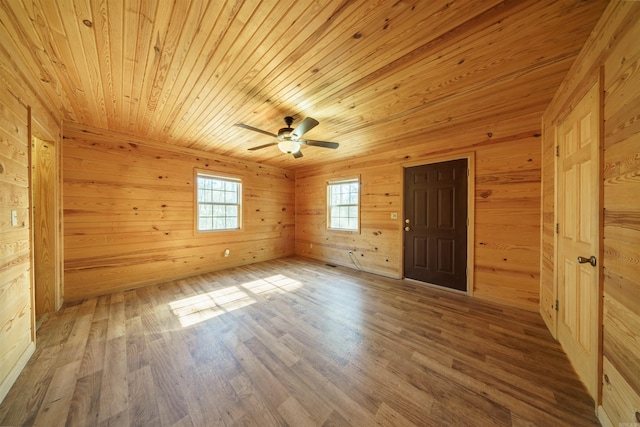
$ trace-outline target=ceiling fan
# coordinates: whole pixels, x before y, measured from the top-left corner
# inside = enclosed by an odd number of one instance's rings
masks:
[[[318,120],[308,117],[298,124],[294,130],[291,126],[294,120],[293,117],[288,116],[283,119],[288,126],[279,130],[277,135],[242,123],[235,124],[239,127],[271,136],[277,139],[279,142],[274,142],[247,149],[252,151],[276,145],[283,153],[292,154],[294,158],[298,158],[303,157],[302,153],[300,149],[301,145],[307,145],[334,149],[338,148],[339,144],[334,142],[308,140],[300,139],[304,134],[319,124]]]

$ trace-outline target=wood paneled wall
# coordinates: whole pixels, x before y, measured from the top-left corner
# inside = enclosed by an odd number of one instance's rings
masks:
[[[31,203],[29,191],[30,179],[30,136],[34,136],[51,141],[61,141],[61,116],[58,100],[48,96],[51,92],[40,90],[45,86],[53,93],[55,83],[47,79],[31,53],[43,48],[32,43],[28,35],[16,30],[16,20],[6,15],[6,7],[1,7],[0,12],[0,402],[6,394],[35,349],[34,286],[32,254]],[[17,212],[17,225],[11,225],[11,211]]]
[[[640,421],[640,289],[640,164],[640,46],[640,2],[612,1],[585,46],[545,114],[543,192],[543,256],[541,290],[543,294],[553,295],[554,264],[553,221],[554,206],[553,132],[554,124],[567,113],[597,78],[602,66],[604,77],[604,152],[602,194],[604,202],[603,257],[601,264],[603,269],[603,373],[600,417],[604,425],[634,424]],[[549,303],[543,296],[541,311],[545,320],[553,321]]]
[[[20,370],[33,352],[34,338],[32,334],[33,323],[32,316],[32,293],[30,221],[29,216],[29,130],[28,109],[15,98],[4,84],[0,84],[0,91],[0,165],[0,400],[4,397],[15,380]],[[14,227],[11,220],[12,210],[17,213],[18,223]]]
[[[538,310],[539,281],[540,181],[540,113],[491,122],[464,129],[446,129],[437,134],[416,135],[412,140],[397,141],[386,154],[350,159],[342,162],[296,171],[296,253],[333,264],[343,265],[391,277],[402,277],[403,167],[471,152],[475,153],[476,174],[475,179],[475,247],[474,296],[531,310]],[[361,177],[361,232],[357,233],[326,230],[326,184],[330,179]],[[389,218],[393,212],[398,212],[398,220]],[[349,249],[353,252],[354,261],[350,258]]]
[[[294,176],[285,170],[184,149],[179,150],[168,145],[66,122],[64,136],[63,179],[65,238],[65,300],[69,301],[196,274],[294,254]],[[242,178],[244,226],[242,231],[197,233],[194,224],[194,186],[195,168]],[[225,248],[230,250],[230,257],[224,257]]]

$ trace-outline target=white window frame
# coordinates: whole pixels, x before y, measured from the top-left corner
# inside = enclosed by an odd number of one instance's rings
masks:
[[[221,175],[213,173],[196,170],[195,177],[195,229],[197,233],[224,232],[237,231],[242,230],[242,213],[243,209],[242,190],[242,181],[240,178]],[[200,178],[213,181],[227,183],[231,183],[237,186],[235,191],[230,191],[226,189],[204,188],[200,188],[201,184]],[[211,227],[201,228],[201,209],[205,206],[210,206],[211,215],[206,215],[206,218],[211,218]],[[235,193],[236,204],[233,200],[221,202],[213,202],[214,193]],[[225,228],[215,228],[214,221],[216,217],[225,219]],[[235,226],[226,226],[226,218],[237,218]],[[235,207],[237,216],[227,215],[228,207]],[[223,207],[225,212],[221,215],[216,215],[215,211]],[[211,193],[210,201],[205,200],[201,200],[201,196],[206,199],[206,193]]]
[[[360,232],[360,225],[361,211],[360,207],[361,191],[361,185],[359,177],[354,178],[337,180],[327,182],[327,229],[330,230],[354,232]],[[346,193],[342,192],[342,193],[351,200],[345,201],[341,201],[336,203],[332,202],[332,190],[345,185],[356,185],[357,193],[355,203],[353,201],[350,195],[350,191]],[[338,218],[344,218],[348,221],[353,217],[353,210],[355,207],[355,227],[343,226],[333,223],[334,216],[332,216],[332,212],[335,212],[334,207],[343,212],[349,211],[346,216],[341,216]]]

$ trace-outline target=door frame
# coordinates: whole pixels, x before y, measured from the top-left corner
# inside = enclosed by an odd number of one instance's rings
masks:
[[[598,318],[595,320],[597,333],[596,390],[594,398],[596,410],[601,403],[602,399],[603,347],[603,332],[602,328],[603,320],[603,287],[604,275],[603,262],[604,246],[603,242],[604,224],[604,191],[603,178],[604,152],[604,70],[601,66],[596,76],[585,83],[586,90],[581,91],[573,96],[573,101],[563,114],[555,119],[553,123],[554,153],[554,227],[562,226],[559,216],[560,181],[559,176],[559,154],[555,154],[560,142],[558,133],[560,125],[570,116],[574,109],[591,90],[596,84],[598,95],[598,119],[599,123],[598,130],[598,187],[595,193],[598,197],[597,206],[598,215],[597,234],[597,246],[596,253],[598,270],[596,274],[598,280],[596,302],[597,306],[595,311]],[[559,245],[560,237],[556,227],[554,232],[553,277],[553,293],[556,302],[552,325],[546,324],[554,339],[559,342],[558,335],[559,309]]]
[[[475,151],[437,156],[429,156],[422,159],[400,164],[401,170],[401,181],[402,189],[400,195],[402,210],[402,218],[406,218],[406,212],[404,211],[405,195],[405,169],[407,168],[463,159],[467,160],[468,173],[467,180],[467,216],[468,220],[467,229],[467,292],[461,291],[423,282],[418,282],[446,291],[465,294],[472,296],[474,292],[474,269],[475,263],[474,252],[475,244],[474,240],[475,230]],[[400,222],[400,245],[401,251],[400,258],[400,267],[402,280],[415,281],[405,277],[404,266],[404,255],[405,233],[403,232],[404,224],[403,219]]]

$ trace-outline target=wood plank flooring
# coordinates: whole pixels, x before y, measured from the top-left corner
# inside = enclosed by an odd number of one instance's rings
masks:
[[[393,280],[300,258],[285,258],[91,299],[68,305],[45,320],[37,334],[37,351],[0,407],[0,425],[143,426],[291,425],[424,426],[462,425],[477,426],[597,426],[593,404],[558,344],[553,340],[539,315],[403,281]]]

